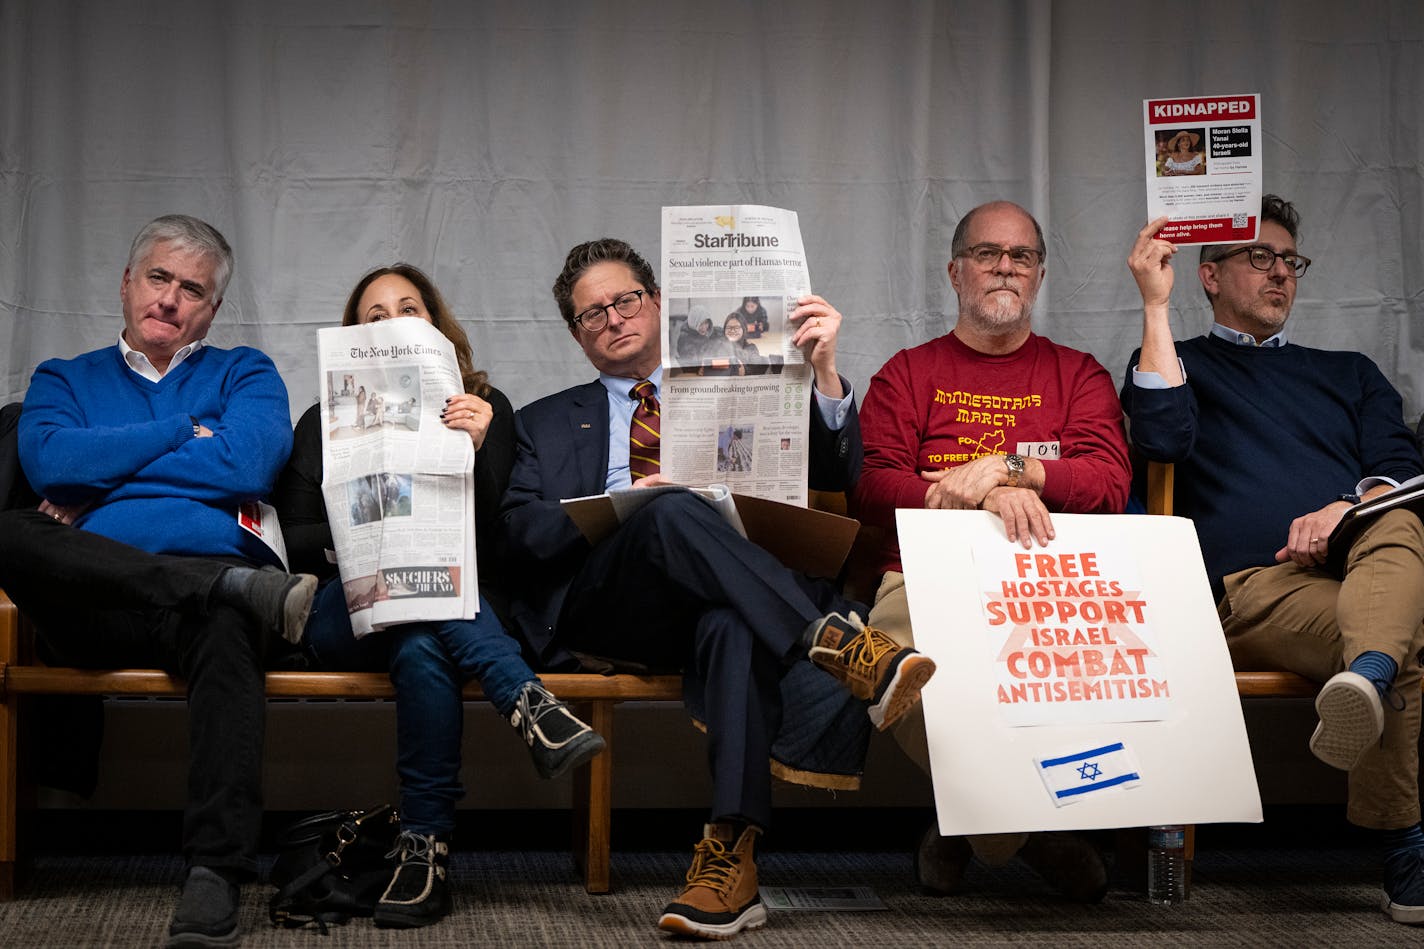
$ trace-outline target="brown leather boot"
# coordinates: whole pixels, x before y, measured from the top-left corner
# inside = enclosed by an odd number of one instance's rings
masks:
[[[809,657],[814,664],[839,680],[857,697],[869,703],[868,715],[878,730],[884,730],[894,724],[919,701],[921,690],[937,668],[932,659],[910,647],[902,647],[880,630],[866,625],[853,613],[848,617],[832,613],[819,620],[810,634]]]
[[[744,929],[757,929],[766,923],[766,910],[759,897],[754,847],[759,830],[749,824],[733,844],[735,826],[725,823],[712,823],[704,826],[704,838],[695,848],[692,864],[686,876],[686,889],[664,909],[658,923],[659,929],[688,937],[716,940],[730,939]]]

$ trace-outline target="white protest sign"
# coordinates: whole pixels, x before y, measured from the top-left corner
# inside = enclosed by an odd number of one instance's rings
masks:
[[[1263,176],[1260,98],[1256,93],[1168,99],[1148,99],[1143,102],[1148,220],[1167,215],[1169,221],[1156,235],[1175,244],[1232,243],[1257,239]]]
[[[1046,547],[1023,548],[1006,540],[1000,518],[987,512],[900,510],[897,523],[916,646],[936,660],[939,668],[923,692],[940,832],[945,835],[1261,820],[1261,806],[1232,669],[1191,522],[1178,518],[1114,515],[1053,515],[1056,538]]]

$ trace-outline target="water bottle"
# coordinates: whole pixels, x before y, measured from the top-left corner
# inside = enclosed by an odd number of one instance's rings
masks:
[[[1181,903],[1187,898],[1185,847],[1186,828],[1182,825],[1161,825],[1148,827],[1148,899],[1151,903],[1166,905]]]

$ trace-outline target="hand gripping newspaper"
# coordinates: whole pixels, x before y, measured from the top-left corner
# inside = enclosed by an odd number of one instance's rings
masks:
[[[319,330],[319,367],[322,379],[324,494],[338,566],[354,634],[360,637],[390,625],[414,621],[473,618],[479,610],[474,532],[473,447],[467,435],[441,425],[439,413],[447,398],[463,390],[453,346],[435,328],[420,320],[405,319]]]
[[[669,480],[686,485],[724,484],[737,493],[806,507],[807,500],[807,451],[812,372],[801,350],[791,344],[794,329],[786,319],[811,287],[797,215],[792,211],[752,205],[662,208],[663,382],[661,396],[661,468]]]

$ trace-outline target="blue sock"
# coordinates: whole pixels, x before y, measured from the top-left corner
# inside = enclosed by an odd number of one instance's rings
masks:
[[[1424,831],[1419,823],[1406,828],[1382,830],[1378,832],[1380,841],[1385,850],[1386,857],[1396,856],[1411,850],[1424,849]]]
[[[1386,697],[1398,671],[1398,663],[1385,653],[1377,651],[1368,651],[1358,655],[1350,664],[1347,670],[1363,676],[1375,685],[1382,698]]]

